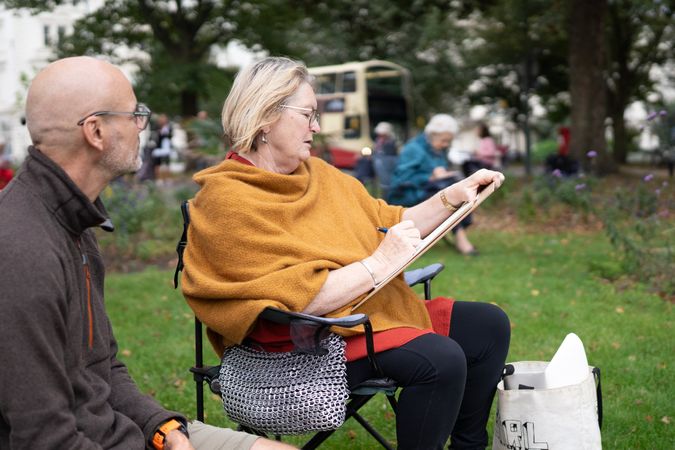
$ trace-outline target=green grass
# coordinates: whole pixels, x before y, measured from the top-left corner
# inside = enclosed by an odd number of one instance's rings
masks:
[[[434,281],[433,294],[453,296],[459,299],[495,302],[509,314],[513,327],[509,361],[549,360],[567,333],[573,332],[580,336],[586,347],[589,363],[602,369],[605,418],[602,432],[604,449],[675,449],[675,436],[671,422],[675,417],[675,391],[672,374],[674,350],[672,304],[650,293],[641,285],[625,281],[611,283],[601,278],[602,268],[618,257],[603,234],[549,234],[525,235],[509,232],[491,232],[476,230],[471,237],[482,253],[478,258],[461,257],[443,241],[428,252],[416,266],[438,261],[446,265],[445,271]],[[179,292],[172,289],[170,272],[149,269],[141,273],[109,275],[106,288],[108,308],[119,344],[121,355],[142,390],[151,394],[167,408],[181,411],[194,418],[194,384],[187,370],[193,359],[193,317]],[[355,422],[349,421],[321,448],[332,449],[373,449],[379,447]],[[394,421],[383,396],[366,405],[365,414],[389,438],[394,439]],[[216,397],[207,399],[207,421],[212,424],[229,426]],[[208,360],[216,362],[213,352],[207,347]]]

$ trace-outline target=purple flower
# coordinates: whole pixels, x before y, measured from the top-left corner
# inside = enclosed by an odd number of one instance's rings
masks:
[[[667,115],[667,111],[665,110],[661,110],[660,112],[659,110],[659,115],[665,117]]]
[[[654,177],[654,175],[650,173],[651,174],[648,174],[643,177],[643,181],[646,182],[647,182],[651,181]]]
[[[662,187],[666,187],[668,186],[668,182],[667,181],[663,181],[662,183]]]
[[[576,191],[580,191],[586,188],[586,183],[576,184],[575,189]]]
[[[597,156],[597,152],[593,150],[590,151],[586,153],[588,154],[586,156],[589,158],[595,158]]]
[[[562,177],[562,173],[559,169],[555,169],[552,173],[553,176],[558,178]]]
[[[657,188],[655,191],[654,190],[656,196],[659,196],[661,192],[661,190]]]
[[[646,119],[647,121],[651,121],[652,120],[658,116],[658,113],[654,111],[649,114]]]

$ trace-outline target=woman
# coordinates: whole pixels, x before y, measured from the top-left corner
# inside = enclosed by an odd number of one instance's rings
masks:
[[[398,159],[396,168],[392,177],[388,202],[394,204],[405,206],[413,206],[434,195],[441,189],[451,185],[460,179],[461,175],[457,172],[449,170],[446,152],[459,129],[457,122],[454,118],[446,114],[439,114],[432,117],[423,132],[405,144]],[[464,255],[478,255],[477,251],[468,238],[466,230],[472,223],[472,218],[469,214],[453,231],[457,250]]]
[[[501,155],[494,140],[491,136],[488,126],[484,123],[478,123],[478,129],[477,131],[479,139],[479,144],[476,150],[476,159],[482,164],[484,168],[494,169],[500,167],[500,159]]]
[[[491,136],[488,126],[484,122],[479,122],[476,130],[479,140],[478,145],[472,158],[464,163],[462,168],[465,176],[468,176],[481,168],[493,170],[500,167],[501,154],[494,140]]]
[[[223,126],[232,151],[221,164],[198,173],[195,178],[202,188],[191,204],[191,220],[182,286],[184,295],[199,318],[207,325],[209,337],[218,354],[248,336],[265,346],[275,342],[274,330],[255,318],[267,306],[331,317],[348,316],[352,306],[398,263],[409,258],[422,237],[447,218],[456,205],[475,197],[478,186],[504,180],[498,172],[482,171],[411,208],[396,207],[371,197],[358,181],[317,158],[310,157],[313,134],[320,132],[316,98],[305,66],[285,58],[266,58],[239,73],[223,108]],[[452,432],[453,448],[473,448],[487,445],[486,423],[494,393],[508,349],[510,327],[504,312],[492,305],[440,299],[424,304],[399,276],[389,283],[358,310],[369,315],[375,332],[375,348],[382,371],[402,386],[397,417],[398,448],[441,449]],[[362,330],[337,330],[347,341],[347,374],[350,387],[375,376],[367,359]],[[433,319],[444,334],[435,334],[428,308],[435,308]],[[376,231],[377,226],[390,228],[386,235]]]
[[[396,166],[397,156],[398,155],[393,126],[388,122],[379,122],[374,129],[376,137],[373,151],[375,175],[376,175],[380,189],[380,197],[387,198],[389,188],[392,174]]]

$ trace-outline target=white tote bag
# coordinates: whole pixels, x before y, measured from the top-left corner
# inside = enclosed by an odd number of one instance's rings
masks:
[[[497,387],[498,401],[493,440],[493,450],[594,450],[602,449],[600,429],[602,422],[602,400],[599,368],[589,367],[588,376],[582,382],[572,385],[550,389],[540,388],[545,385],[544,374],[548,362],[518,362],[509,364],[505,368],[505,375]]]

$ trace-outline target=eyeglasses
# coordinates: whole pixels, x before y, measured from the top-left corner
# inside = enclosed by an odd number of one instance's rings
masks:
[[[104,111],[100,111],[92,113],[86,116],[77,122],[77,126],[82,126],[86,120],[90,117],[108,115],[129,115],[133,116],[137,127],[140,130],[144,130],[147,126],[149,122],[152,112],[145,104],[139,103],[136,107],[134,111],[130,112]]]
[[[310,114],[302,114],[307,117],[309,121],[310,128],[315,121],[319,125],[320,115],[316,109],[300,107],[282,104],[281,107],[283,108],[287,108],[301,111],[305,111]]]

